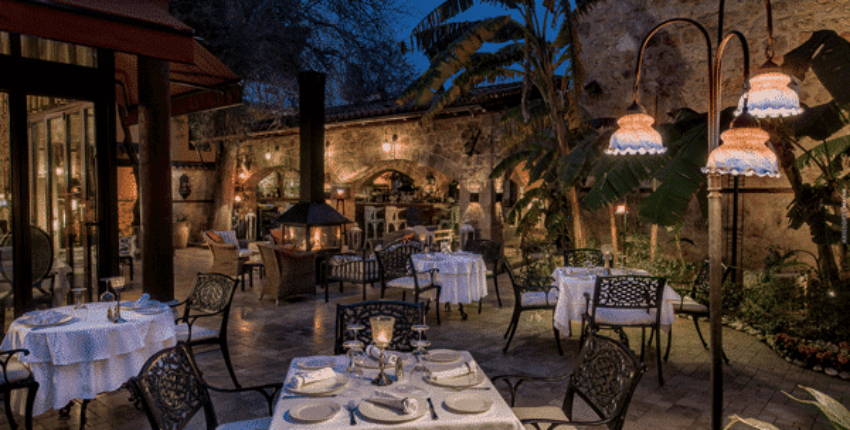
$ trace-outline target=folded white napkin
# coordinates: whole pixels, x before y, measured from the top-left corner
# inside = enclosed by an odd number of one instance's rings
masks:
[[[417,399],[398,395],[398,394],[383,390],[375,390],[374,395],[366,399],[369,402],[384,406],[403,412],[406,414],[416,414],[419,406]]]
[[[299,372],[292,377],[290,381],[290,386],[297,389],[307,384],[327,380],[335,377],[336,374],[332,368],[327,367],[319,370]]]
[[[379,348],[374,345],[369,345],[366,350],[367,354],[371,357],[377,361],[379,361],[381,352]],[[392,353],[388,351],[385,351],[386,360],[389,365],[393,366],[397,363],[398,358],[397,354]]]
[[[146,293],[144,293],[136,302],[139,307],[143,307],[147,305],[149,303],[150,299],[150,295]]]
[[[474,362],[470,361],[450,369],[439,371],[432,371],[430,374],[430,379],[435,380],[448,379],[456,377],[463,376],[469,374],[474,374],[477,370],[477,366]]]

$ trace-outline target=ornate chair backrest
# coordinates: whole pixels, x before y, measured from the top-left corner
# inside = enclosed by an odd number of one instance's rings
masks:
[[[364,219],[366,223],[377,221],[379,220],[378,213],[379,209],[374,206],[364,206]]]
[[[353,323],[364,325],[364,329],[359,331],[358,339],[367,345],[372,342],[372,334],[369,319],[374,316],[391,316],[395,318],[392,338],[388,349],[392,350],[409,351],[413,349],[411,341],[417,339],[417,334],[411,329],[412,325],[424,323],[424,303],[415,303],[395,301],[367,301],[348,305],[338,304],[336,315],[336,338],[334,346],[334,354],[345,354],[343,343],[349,335],[346,328]]]
[[[186,307],[186,314],[191,310],[206,314],[211,314],[222,313],[223,320],[221,325],[225,326],[228,318],[229,311],[236,288],[237,280],[225,275],[216,273],[199,273],[196,276]]]
[[[696,300],[699,297],[708,297],[710,293],[710,265],[708,261],[704,261],[692,285],[691,297]],[[732,272],[732,267],[728,267],[724,264],[722,266],[723,272],[721,284],[726,281],[727,276]]]
[[[262,244],[258,244],[263,265],[265,272],[265,278],[263,290],[263,294],[271,294],[272,289],[280,284],[281,274],[281,269],[275,248]]]
[[[584,267],[588,262],[594,266],[599,267],[604,266],[604,260],[602,251],[597,249],[585,248],[581,249],[564,250],[564,264],[568,267]]]
[[[185,345],[180,345],[159,351],[147,360],[137,376],[130,379],[129,384],[136,397],[140,399],[151,425],[154,430],[179,430],[185,428],[189,421],[203,407],[208,428],[216,428],[217,422],[208,390],[192,355]]]
[[[411,241],[409,242],[399,242],[392,245],[388,246],[386,250],[376,252],[380,273],[384,282],[398,278],[412,276],[416,273],[411,256],[413,254],[421,253],[423,248],[422,243],[417,241]]]
[[[660,324],[661,307],[666,278],[637,275],[625,275],[623,276],[598,276],[596,280],[594,295],[592,302],[591,325],[592,328],[597,309],[633,309],[644,310],[648,313],[655,310],[656,323]]]
[[[516,273],[513,269],[510,264],[505,264],[504,266],[509,276],[514,291],[515,299],[515,306],[522,306],[522,294],[525,292],[543,292],[548,295],[549,289],[553,288],[554,284],[554,280],[550,277],[536,275],[532,273],[524,272]]]
[[[54,260],[54,253],[53,242],[48,234],[40,228],[35,226],[30,226],[31,246],[31,257],[32,277],[33,285],[39,285],[51,272]],[[13,258],[12,254],[13,250],[12,238],[12,234],[6,234],[0,242],[0,274],[6,282],[12,283],[13,275],[11,271]]]
[[[485,239],[474,239],[466,242],[464,251],[465,251],[481,255],[486,265],[493,270],[494,274],[498,274],[499,265],[502,259],[503,249],[503,243]]]
[[[385,206],[385,219],[390,222],[395,222],[401,220],[400,215],[403,209],[399,207],[391,206]]]
[[[613,339],[592,333],[587,338],[580,352],[578,362],[569,380],[569,384],[563,408],[569,417],[574,394],[578,394],[603,420],[611,420],[608,426],[611,430],[618,430],[622,428],[629,403],[636,387],[646,368],[625,345]]]

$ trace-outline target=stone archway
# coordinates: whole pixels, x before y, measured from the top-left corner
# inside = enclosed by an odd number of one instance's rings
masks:
[[[378,176],[383,173],[390,170],[395,170],[404,173],[414,179],[415,183],[422,184],[426,183],[426,177],[431,173],[437,173],[436,178],[438,188],[443,186],[454,180],[460,180],[459,168],[441,168],[423,163],[419,163],[414,161],[401,159],[394,159],[380,162],[373,165],[353,178],[351,184],[353,189],[358,190]]]

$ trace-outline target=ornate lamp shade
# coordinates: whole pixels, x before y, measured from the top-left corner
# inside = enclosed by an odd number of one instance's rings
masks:
[[[800,105],[799,95],[790,88],[791,78],[787,75],[773,62],[767,61],[749,81],[750,89],[743,97],[735,114],[740,115],[742,105],[746,97],[747,107],[750,114],[759,118],[771,117],[771,118],[792,116],[804,112]]]
[[[701,170],[705,173],[712,173],[779,178],[780,176],[776,154],[766,145],[770,134],[758,127],[758,121],[746,111],[746,104],[744,113],[733,121],[732,126],[720,136],[723,143],[710,153],[706,167]]]
[[[619,129],[610,137],[609,146],[605,151],[606,154],[616,155],[653,154],[660,154],[666,152],[666,148],[663,145],[661,136],[652,126],[654,121],[636,101],[628,110],[627,114],[620,118],[617,122]]]

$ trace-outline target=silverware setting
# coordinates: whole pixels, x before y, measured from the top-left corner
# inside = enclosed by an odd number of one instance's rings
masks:
[[[429,396],[427,399],[430,409],[431,413],[431,416],[433,420],[437,420],[438,418],[434,405],[431,398]]]
[[[319,399],[332,398],[337,396],[335,395],[311,396],[303,395],[302,395],[286,395],[281,397],[283,398],[281,399],[300,399],[304,398],[311,399]]]

